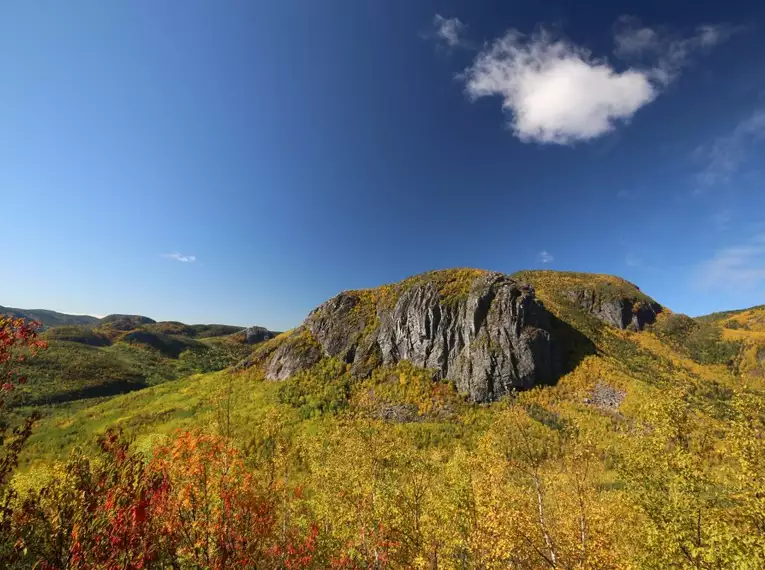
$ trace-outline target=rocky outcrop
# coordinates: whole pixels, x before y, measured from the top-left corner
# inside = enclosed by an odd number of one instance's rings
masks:
[[[262,326],[252,326],[244,329],[245,337],[245,344],[257,344],[271,339],[276,337],[278,333],[273,332]]]
[[[452,380],[458,389],[476,402],[488,402],[516,390],[555,380],[561,372],[561,364],[551,326],[551,316],[530,288],[503,274],[473,270],[448,270],[418,276],[395,285],[373,290],[343,292],[313,311],[302,325],[270,355],[266,363],[266,378],[283,379],[296,371],[313,365],[323,356],[337,357],[348,363],[356,376],[365,376],[377,365],[392,365],[405,360],[417,366],[435,370],[438,376]]]
[[[657,315],[662,309],[661,305],[655,302],[646,296],[615,295],[595,289],[583,288],[574,290],[568,292],[568,298],[581,309],[591,314],[605,323],[620,329],[642,330],[646,325],[654,323]]]
[[[302,370],[307,369],[319,362],[324,355],[321,347],[304,327],[300,327],[282,343],[278,345],[266,359],[266,378],[273,380],[283,380]],[[270,351],[267,346],[266,351]]]

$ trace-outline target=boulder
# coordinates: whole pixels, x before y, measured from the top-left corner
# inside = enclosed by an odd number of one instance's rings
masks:
[[[277,333],[271,331],[261,326],[252,326],[245,329],[245,344],[255,344],[269,340],[277,336]]]

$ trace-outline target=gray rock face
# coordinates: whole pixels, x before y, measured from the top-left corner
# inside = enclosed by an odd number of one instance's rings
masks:
[[[245,342],[248,344],[256,344],[274,338],[277,334],[261,326],[252,326],[245,329]]]
[[[298,342],[287,342],[279,347],[269,359],[266,370],[266,378],[273,380],[284,380],[297,372],[310,368],[322,358],[322,352],[319,346],[314,345],[304,346]]]
[[[614,298],[603,298],[594,290],[587,289],[568,292],[568,297],[582,309],[590,313],[605,323],[620,329],[631,328],[635,330],[641,330],[648,324],[655,323],[657,314],[663,308],[657,303],[628,297]]]
[[[478,403],[497,399],[515,388],[522,389],[556,379],[562,369],[551,330],[550,314],[535,297],[533,290],[500,273],[482,272],[474,277],[463,294],[442,295],[437,280],[422,280],[396,289],[391,301],[375,300],[371,302],[358,292],[341,293],[314,310],[295,334],[310,333],[324,355],[339,358],[350,364],[355,375],[364,376],[377,365],[391,365],[406,360],[417,366],[436,370],[438,376],[454,381],[458,389]],[[293,371],[314,363],[321,355],[313,351],[297,350],[285,344],[269,358],[266,376],[273,379],[285,378]]]

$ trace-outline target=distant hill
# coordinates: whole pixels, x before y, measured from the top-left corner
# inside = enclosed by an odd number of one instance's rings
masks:
[[[44,405],[111,396],[140,389],[191,374],[221,370],[242,360],[251,350],[253,343],[271,338],[277,334],[262,327],[243,328],[238,326],[211,324],[188,325],[173,321],[159,322],[142,315],[113,314],[102,318],[78,315],[70,315],[49,310],[31,310],[0,307],[0,314],[42,322],[42,338],[48,342],[48,348],[22,366],[28,381],[18,392],[14,405]],[[255,337],[250,333],[257,330]]]
[[[749,308],[717,312],[695,318],[703,322],[720,323],[723,327],[733,329],[741,328],[759,331],[765,331],[765,305],[760,305]]]
[[[41,323],[44,328],[65,325],[94,325],[100,323],[100,318],[88,315],[72,315],[44,309],[22,309],[0,306],[0,314],[7,315],[16,318],[23,318],[32,321],[37,321]]]
[[[246,343],[253,344],[280,334],[259,326],[245,328],[240,326],[220,324],[193,324],[189,325],[176,321],[158,321],[142,315],[112,314],[102,317],[97,317],[89,315],[72,315],[46,309],[23,309],[0,306],[0,315],[5,315],[16,318],[22,318],[32,321],[37,321],[41,323],[43,330],[54,327],[74,326],[93,327],[126,332],[141,328],[154,332],[198,338],[212,338],[240,333],[246,336]],[[62,330],[59,334],[66,334]]]
[[[747,309],[719,312],[697,318],[699,322],[707,323],[722,329],[723,338],[729,341],[738,343],[741,347],[736,362],[738,370],[743,378],[750,380],[754,378],[765,378],[765,305],[759,305]]]
[[[156,321],[148,317],[137,315],[111,314],[100,319],[100,325],[108,325],[115,329],[126,331],[132,330],[142,325],[155,324]]]

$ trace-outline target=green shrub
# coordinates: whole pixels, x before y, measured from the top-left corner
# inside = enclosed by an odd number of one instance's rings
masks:
[[[337,359],[331,358],[325,358],[315,366],[308,370],[297,373],[284,382],[279,391],[279,401],[299,409],[301,417],[305,419],[328,413],[335,413],[348,407],[351,391],[352,380],[346,364]]]
[[[185,366],[197,372],[207,373],[225,369],[238,363],[248,356],[251,352],[251,346],[229,343],[219,343],[221,344],[212,345],[203,350],[186,350],[180,354],[179,359]]]

